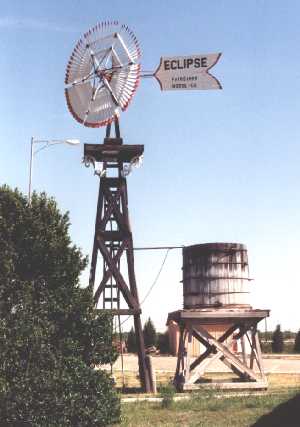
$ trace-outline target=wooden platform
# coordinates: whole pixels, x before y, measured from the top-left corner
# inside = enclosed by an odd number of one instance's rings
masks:
[[[167,324],[172,320],[178,323],[183,320],[184,321],[191,320],[195,321],[199,320],[201,323],[210,324],[219,324],[242,321],[248,320],[251,322],[258,322],[265,318],[269,316],[270,310],[253,309],[250,307],[248,308],[211,308],[187,309],[179,310],[172,312],[168,314]]]
[[[258,381],[256,382],[221,382],[223,383],[217,382],[205,383],[185,384],[181,384],[179,388],[180,391],[189,391],[205,389],[216,390],[266,390],[268,387],[268,381]]]
[[[110,162],[124,162],[130,163],[134,158],[139,157],[143,154],[144,150],[144,145],[127,145],[123,144],[121,138],[106,138],[104,144],[84,144],[84,157],[90,158],[94,158],[96,162],[101,162],[105,161]]]

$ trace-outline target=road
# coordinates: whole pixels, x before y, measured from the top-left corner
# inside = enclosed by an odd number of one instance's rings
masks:
[[[295,373],[300,374],[300,356],[289,355],[274,358],[274,355],[270,356],[266,355],[263,359],[265,373]],[[155,371],[160,372],[175,372],[177,358],[170,356],[153,356],[152,361]],[[124,371],[138,371],[138,359],[136,355],[130,354],[124,354]],[[208,368],[207,372],[231,372],[221,361],[216,361]],[[121,370],[121,359],[120,356],[114,366],[114,370]]]

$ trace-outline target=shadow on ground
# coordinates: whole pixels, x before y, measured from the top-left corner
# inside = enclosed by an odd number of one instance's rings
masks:
[[[273,409],[273,411],[265,415],[258,419],[256,423],[250,427],[300,427],[300,394],[297,394],[296,396],[289,400],[279,405]]]

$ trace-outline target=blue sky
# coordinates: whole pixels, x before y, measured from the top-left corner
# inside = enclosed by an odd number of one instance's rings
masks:
[[[142,50],[142,66],[144,70],[155,70],[161,56],[222,52],[222,57],[212,71],[223,85],[223,91],[161,92],[154,78],[142,81],[130,107],[121,117],[121,130],[125,143],[146,145],[143,168],[134,171],[128,179],[131,221],[136,246],[195,244],[205,242],[241,242],[248,246],[251,275],[255,280],[252,284],[251,301],[254,308],[271,308],[270,330],[279,322],[285,330],[300,328],[299,303],[298,250],[300,238],[299,217],[299,158],[300,110],[299,5],[298,1],[189,1],[113,1],[109,2],[62,0],[58,1],[11,1],[1,5],[0,27],[1,69],[0,90],[1,140],[0,181],[27,192],[28,182],[30,138],[45,139],[79,138],[83,142],[103,142],[104,129],[89,129],[77,123],[68,112],[64,97],[64,75],[67,62],[76,42],[87,29],[104,20],[117,20],[130,26],[139,40]],[[98,182],[91,169],[86,169],[81,163],[83,148],[58,145],[40,153],[35,157],[33,187],[55,197],[63,211],[70,210],[72,239],[87,254],[91,254]],[[175,250],[170,253],[158,282],[143,306],[143,319],[151,316],[159,329],[163,329],[168,312],[182,307],[181,253]],[[136,270],[141,300],[158,272],[165,252],[138,252],[136,256]],[[81,277],[84,285],[88,276],[88,271]]]

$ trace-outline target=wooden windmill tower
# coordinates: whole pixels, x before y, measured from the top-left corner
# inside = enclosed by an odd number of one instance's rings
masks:
[[[84,144],[84,161],[86,165],[99,163],[102,167],[95,173],[101,177],[99,190],[89,285],[94,294],[95,306],[102,300],[102,310],[106,310],[115,315],[133,315],[138,351],[140,380],[143,390],[147,392],[152,391],[145,356],[145,350],[141,322],[141,314],[134,268],[133,239],[129,220],[127,186],[126,176],[143,153],[144,147],[140,145],[125,145],[120,135],[118,117],[120,112],[126,109],[138,85],[140,76],[140,66],[138,62],[140,51],[137,40],[129,28],[116,22],[104,22],[89,30],[77,44],[72,54],[67,67],[65,93],[69,110],[77,121],[88,127],[106,126],[106,135],[103,144]],[[103,269],[100,281],[96,276],[98,255],[99,251],[103,259]],[[111,137],[111,126],[114,122],[115,135]],[[122,269],[123,259],[126,264],[126,276]],[[122,300],[126,303],[126,308],[122,307]]]
[[[144,147],[140,145],[124,145],[120,135],[118,121],[115,121],[115,137],[110,137],[111,125],[107,126],[105,139],[103,144],[85,144],[84,155],[86,160],[91,159],[103,163],[102,175],[100,179],[100,183],[95,226],[94,242],[92,255],[89,285],[95,292],[94,296],[95,306],[102,299],[102,310],[107,310],[116,316],[133,315],[138,352],[140,377],[142,385],[145,391],[149,392],[151,383],[148,372],[146,363],[144,342],[141,321],[141,312],[135,275],[134,264],[133,241],[129,218],[127,186],[127,179],[123,176],[124,164],[130,165],[143,154]],[[103,258],[103,267],[102,278],[99,285],[96,281],[96,273],[97,261],[99,251]],[[126,276],[122,272],[121,266],[122,258],[125,258],[126,270]],[[121,297],[127,303],[127,308],[121,308]]]

